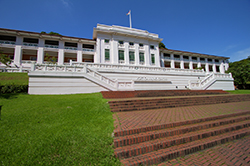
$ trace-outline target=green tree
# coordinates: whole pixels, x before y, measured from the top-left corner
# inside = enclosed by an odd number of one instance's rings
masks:
[[[54,64],[58,61],[57,60],[55,56],[51,56],[47,53],[46,52],[44,59],[46,61],[50,64]]]
[[[248,59],[243,59],[243,60],[230,63],[229,64],[229,69],[225,72],[230,73],[232,73],[232,75],[234,79],[234,84],[237,85],[242,84],[244,87],[244,84],[248,84],[246,83],[250,81],[250,57],[246,58]]]
[[[0,62],[9,67],[12,67],[10,65],[11,61],[10,57],[8,55],[4,54],[1,52],[0,53]]]
[[[160,42],[159,44],[159,48],[166,48],[164,43]]]
[[[55,35],[62,36],[62,35],[56,32],[50,31],[52,32],[47,33],[44,31],[42,31],[41,34],[46,34]]]

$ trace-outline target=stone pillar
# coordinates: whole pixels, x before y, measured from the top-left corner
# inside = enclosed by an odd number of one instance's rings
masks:
[[[189,69],[193,69],[193,67],[192,56],[189,56]]]
[[[160,61],[161,63],[161,67],[165,67],[164,62],[164,56],[163,52],[160,53],[161,57]]]
[[[144,56],[145,60],[145,66],[150,66],[150,49],[149,45],[145,45],[144,48],[145,46],[145,56],[144,54],[145,58]]]
[[[209,71],[209,67],[208,60],[209,59],[205,58],[205,70],[208,74]]]
[[[58,65],[63,65],[64,63],[64,41],[59,41],[59,45],[58,56]]]
[[[82,43],[77,43],[77,62],[82,62]]]
[[[20,65],[22,60],[22,51],[23,37],[19,36],[16,37],[16,42],[14,56],[14,63],[18,65]]]
[[[225,71],[227,71],[229,67],[228,61],[227,63],[227,60],[224,60],[225,62],[224,61]]]
[[[225,70],[223,60],[218,61],[220,62],[220,73],[224,74],[225,72]]]
[[[171,68],[175,68],[175,67],[174,54],[170,54],[171,60]]]
[[[214,59],[212,59],[213,68],[213,72],[216,72],[216,65]]]
[[[118,55],[118,42],[116,40],[112,40],[110,50],[110,62],[113,64],[118,64],[118,58],[119,60]]]
[[[135,64],[136,66],[139,65],[139,44],[137,43],[135,43]]]
[[[129,63],[129,43],[127,42],[124,43],[125,48],[124,53],[124,57],[125,65],[128,65]]]
[[[198,68],[201,67],[200,57],[197,57],[197,62],[198,62],[197,66]]]
[[[100,52],[101,48],[101,41],[98,37],[96,40],[96,50],[94,56],[94,63],[100,63],[100,59],[101,51]]]
[[[156,50],[154,56],[155,54],[155,65],[156,67],[160,67],[160,60],[161,58],[160,57],[158,45],[155,46]]]
[[[180,68],[183,69],[184,69],[184,66],[183,55],[180,55],[180,61],[181,59],[180,64]]]
[[[37,58],[37,63],[39,64],[43,64],[44,62],[44,50],[45,40],[43,39],[39,39],[38,45]]]

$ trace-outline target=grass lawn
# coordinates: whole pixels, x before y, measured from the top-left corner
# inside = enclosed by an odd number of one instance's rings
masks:
[[[0,72],[0,83],[1,85],[10,84],[24,85],[28,85],[28,80],[29,78],[27,73],[14,73]]]
[[[40,95],[12,94],[0,95],[1,116],[0,125],[0,166],[17,165],[74,165],[120,165],[120,161],[113,156],[113,139],[111,135],[113,131],[113,123],[112,114],[109,110],[107,100],[103,99],[99,92],[94,94],[59,95]]]
[[[232,91],[226,91],[232,94],[250,94],[250,90],[236,90]]]

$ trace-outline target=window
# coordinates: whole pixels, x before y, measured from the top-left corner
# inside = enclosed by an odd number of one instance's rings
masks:
[[[214,59],[216,60],[214,61],[218,63],[220,61],[218,59]]]
[[[105,43],[109,43],[109,39],[105,39],[104,41]]]
[[[154,66],[155,62],[155,55],[153,54],[151,54],[151,62]]]
[[[205,58],[199,58],[201,59],[199,60],[204,62],[205,60]]]
[[[10,36],[0,35],[0,40],[9,41],[14,41],[15,42],[16,41],[16,37],[14,36]]]
[[[164,59],[170,59],[171,58],[170,54],[168,54],[164,53]]]
[[[129,60],[130,62],[134,62],[135,61],[134,56],[134,51],[129,51]]]
[[[129,45],[132,46],[135,44],[133,42],[129,42]]]
[[[30,38],[25,38],[24,37],[23,42],[30,43],[34,43],[38,44],[38,39]]]
[[[185,60],[189,60],[189,57],[187,56],[183,56],[184,61]]]
[[[197,57],[192,57],[193,62],[194,61],[197,61]]]
[[[139,43],[139,47],[143,47],[144,45],[141,43]]]
[[[150,45],[150,49],[154,49],[155,48],[154,45]]]
[[[122,45],[125,43],[122,41],[118,41],[119,44]]]
[[[212,59],[208,59],[207,58],[208,62],[212,62]]]
[[[59,41],[47,40],[45,40],[45,44],[48,45],[54,45],[58,46],[59,45]]]
[[[109,61],[110,59],[110,53],[109,49],[105,49],[105,61]]]
[[[33,56],[31,56],[30,59],[32,61],[36,61],[37,59],[37,57]]]
[[[94,49],[94,45],[84,44],[81,46],[84,48],[90,49]]]
[[[119,50],[118,52],[119,60],[124,60],[124,51],[123,50]]]
[[[140,63],[144,63],[144,54],[145,53],[141,52],[140,51],[139,56]]]

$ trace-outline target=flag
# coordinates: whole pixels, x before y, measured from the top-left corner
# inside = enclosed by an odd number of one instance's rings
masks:
[[[130,15],[130,10],[129,12],[125,15]]]

